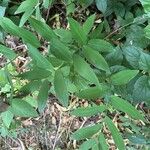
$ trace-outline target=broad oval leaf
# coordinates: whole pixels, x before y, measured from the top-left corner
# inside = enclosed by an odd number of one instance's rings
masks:
[[[139,102],[145,101],[145,102],[150,104],[150,77],[149,77],[145,75],[142,76],[138,79],[134,85],[133,94],[134,101],[135,100]]]
[[[61,71],[62,70],[58,70],[55,72],[54,81],[54,89],[57,97],[59,101],[63,106],[67,107],[68,105],[69,94],[67,90],[67,85],[66,87],[65,79]]]
[[[112,121],[109,117],[106,117],[104,120],[107,125],[109,130],[110,130],[111,133],[115,143],[119,150],[125,150],[125,147],[123,139],[121,135],[116,127]]]
[[[71,116],[72,115],[79,117],[89,117],[94,115],[98,115],[96,114],[101,113],[107,109],[108,108],[104,105],[100,105],[102,106],[96,106],[88,107],[84,108],[84,107],[77,108],[71,112]]]
[[[140,69],[146,71],[146,72],[150,72],[150,54],[143,53],[142,52],[140,56],[139,65]]]
[[[96,5],[99,10],[103,13],[105,13],[107,8],[107,0],[96,0]]]
[[[89,46],[93,49],[100,52],[112,52],[114,49],[112,45],[108,42],[104,40],[100,39],[92,39],[88,41],[88,46]]]
[[[21,117],[37,117],[38,115],[38,113],[36,111],[30,104],[23,100],[19,99],[13,99],[11,103],[12,111],[14,114],[15,115]]]
[[[38,105],[38,109],[40,113],[43,112],[46,106],[46,103],[48,98],[49,84],[48,80],[47,80],[43,81],[43,82],[39,91],[38,98],[37,97]]]
[[[14,60],[12,59],[16,58],[17,55],[16,55],[14,51],[2,45],[0,45],[0,53],[1,53],[7,58],[11,60]]]
[[[99,69],[103,70],[104,71],[109,72],[109,70],[110,72],[109,67],[106,61],[102,55],[98,52],[87,46],[84,46],[84,48],[83,52],[88,61],[92,64]]]
[[[139,119],[144,121],[145,120],[143,116],[141,115],[139,111],[134,108],[131,104],[123,99],[120,98],[116,96],[111,96],[111,103],[114,108],[121,111],[126,113],[130,116],[135,119]]]
[[[77,42],[81,44],[81,45],[86,44],[87,40],[87,37],[84,30],[83,30],[81,25],[76,21],[72,18],[70,18],[69,21],[71,32],[73,36],[73,37]]]
[[[110,79],[111,79],[112,83],[112,84],[117,85],[122,85],[126,84],[136,76],[139,72],[139,70],[124,70],[122,71],[121,71],[112,75]]]
[[[101,130],[102,125],[100,124],[96,124],[98,125],[94,125],[89,127],[84,127],[76,131],[72,134],[71,138],[75,140],[81,140],[92,137],[92,136]]]
[[[123,48],[123,52],[125,56],[126,59],[132,67],[137,68],[139,67],[139,64],[140,54],[142,50],[141,48],[133,46],[128,46]]]
[[[94,71],[89,65],[82,57],[78,55],[74,55],[73,60],[75,70],[78,74],[92,83],[97,84],[95,85],[99,85],[99,82],[97,77],[95,73],[94,72]]]

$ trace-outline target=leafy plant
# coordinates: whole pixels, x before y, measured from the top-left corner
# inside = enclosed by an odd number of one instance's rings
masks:
[[[107,31],[104,29],[108,28],[106,19],[94,30],[93,28],[96,15],[94,14],[87,18],[87,19],[82,25],[70,16],[68,19],[70,30],[59,29],[55,30],[51,28],[44,22],[36,16],[30,16],[35,11],[39,12],[39,1],[35,0],[34,1],[26,0],[17,9],[16,14],[23,13],[19,26],[15,25],[11,20],[5,17],[0,17],[0,26],[9,34],[20,37],[23,43],[25,43],[27,47],[28,53],[32,60],[29,66],[29,70],[14,77],[8,71],[6,76],[4,71],[1,74],[1,81],[9,83],[11,87],[11,95],[6,101],[9,105],[7,110],[1,114],[3,124],[7,129],[11,128],[11,123],[15,117],[36,117],[44,111],[49,93],[56,95],[60,104],[65,107],[68,107],[70,103],[69,99],[72,94],[77,97],[86,99],[90,102],[91,106],[84,108],[81,107],[71,110],[71,114],[78,117],[90,117],[96,115],[103,114],[102,121],[89,127],[84,127],[74,132],[71,137],[74,140],[82,140],[89,139],[80,146],[80,149],[108,149],[108,144],[105,140],[105,136],[102,130],[106,127],[108,128],[116,145],[119,150],[124,150],[125,148],[124,138],[118,128],[112,120],[109,114],[113,110],[127,114],[131,118],[145,122],[147,122],[143,115],[134,107],[128,101],[135,103],[143,101],[150,106],[150,79],[149,75],[150,71],[150,55],[148,49],[150,43],[149,39],[149,24],[145,29],[143,27],[149,16],[140,12],[139,16],[135,12],[135,19],[128,9],[130,9],[138,3],[136,0],[130,3],[126,1],[117,0],[119,1],[118,5],[112,7],[113,3],[105,0],[96,0],[96,7],[103,13],[104,17],[107,17],[108,9],[111,7],[110,11],[115,13],[120,23],[120,29],[124,29],[126,28],[122,34],[122,30],[117,34],[115,33],[120,30],[107,34]],[[12,50],[3,45],[0,45],[0,52],[12,63],[17,56]],[[42,40],[46,40],[49,44],[48,51],[46,55],[41,54],[37,49],[41,46]],[[22,81],[27,80],[26,84],[22,87],[14,91],[14,86],[12,82],[12,78],[16,78]],[[42,37],[41,41],[30,31],[23,27],[24,23],[28,20],[31,27],[34,32]],[[37,105],[32,105],[29,101],[25,101],[29,94],[34,95],[37,100]],[[144,43],[139,43],[140,39],[133,38],[138,34],[145,40]],[[94,102],[98,98],[102,99],[103,104],[99,105]],[[141,32],[139,34],[135,31],[131,32],[135,27],[139,28]],[[100,34],[95,36],[95,31],[99,30],[100,26],[102,28]],[[145,8],[145,11],[148,12],[147,3],[142,2]],[[115,41],[119,41],[121,44],[116,47]],[[43,5],[47,6],[52,2],[46,3],[45,0]],[[124,8],[120,13],[116,8]],[[21,93],[24,93],[23,98],[19,98]],[[79,1],[80,4],[84,4],[86,1]],[[87,2],[91,5],[91,0]],[[5,70],[8,66],[4,66]],[[35,91],[39,91],[35,95]],[[126,40],[123,39],[125,36]]]

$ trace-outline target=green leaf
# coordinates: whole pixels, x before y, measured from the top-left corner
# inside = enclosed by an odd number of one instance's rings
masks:
[[[7,58],[11,60],[14,60],[12,59],[16,58],[17,55],[16,55],[14,51],[9,48],[6,47],[2,45],[0,45],[0,53],[1,53]]]
[[[0,17],[3,17],[5,14],[6,7],[4,7],[0,6]]]
[[[88,41],[88,46],[89,46],[93,49],[100,52],[112,52],[114,49],[112,45],[108,42],[104,40],[100,39],[92,39]]]
[[[72,35],[70,30],[66,30],[66,29],[61,28],[59,29],[54,30],[55,34],[59,37],[61,42],[66,43],[72,43],[73,39],[72,41]]]
[[[141,48],[133,46],[128,46],[123,48],[123,52],[125,56],[126,59],[132,67],[137,68],[139,67],[139,64],[140,54],[142,50]]]
[[[2,113],[1,114],[2,120],[6,127],[9,128],[10,125],[12,121],[14,116],[12,112],[11,113],[11,108],[8,108],[8,110]]]
[[[107,8],[107,0],[96,0],[96,5],[99,10],[103,13],[105,13]]]
[[[136,76],[139,72],[139,70],[124,70],[119,72],[115,74],[114,74],[111,76],[111,80],[114,85],[122,85],[126,84]]]
[[[150,11],[150,0],[140,0],[140,1],[143,6],[146,13],[149,13]]]
[[[7,75],[5,71],[5,70],[0,69],[0,87],[2,87],[6,85],[8,83],[9,83]]]
[[[106,117],[105,120],[104,120],[108,127],[111,133],[115,143],[119,150],[125,150],[125,147],[123,139],[118,130],[112,121],[109,117]]]
[[[88,61],[92,64],[99,69],[103,70],[104,71],[109,72],[109,70],[110,72],[109,67],[106,61],[102,55],[98,52],[87,46],[84,46],[84,48],[83,52]]]
[[[96,115],[99,113],[101,113],[107,109],[105,105],[100,105],[102,106],[96,106],[88,107],[84,108],[84,107],[77,108],[71,112],[71,116],[72,115],[79,117],[88,117]]]
[[[72,61],[72,55],[68,47],[59,40],[57,39],[52,39],[51,44],[51,49],[50,49],[53,55],[57,58],[61,60],[68,61]]]
[[[35,80],[39,80],[49,77],[51,74],[51,72],[47,70],[40,68],[37,67],[35,68],[34,69],[23,73],[18,75],[18,77],[20,77],[22,79]]]
[[[134,108],[131,104],[123,99],[120,98],[115,96],[111,96],[111,103],[114,108],[121,111],[126,113],[130,116],[135,119],[139,119],[144,121],[145,120],[143,116],[141,115],[139,111]]]
[[[109,64],[111,66],[117,65],[121,65],[123,60],[123,56],[121,48],[119,46],[115,48],[113,52],[107,54],[105,58],[105,59]]]
[[[144,32],[145,32],[145,36],[149,39],[150,39],[150,23],[149,25],[145,27]]]
[[[86,89],[84,89],[77,93],[77,96],[83,99],[93,99],[102,98],[106,92],[107,90],[106,86],[100,85],[96,87],[90,87]]]
[[[134,86],[133,95],[134,100],[138,100],[136,101],[141,102],[143,101],[147,102],[149,101],[150,103],[150,77],[149,77],[145,75],[144,75],[140,77],[136,82]]]
[[[22,16],[20,20],[19,27],[22,27],[32,14],[35,10],[36,9],[29,9],[29,10],[25,12]]]
[[[16,14],[17,14],[28,11],[28,10],[33,9],[33,8],[38,2],[38,0],[31,0],[33,1],[29,0],[24,0],[26,1],[23,1],[19,7],[17,9],[15,13]]]
[[[83,29],[86,35],[88,35],[88,34],[91,30],[94,24],[95,17],[96,17],[94,13],[93,15],[92,15],[89,17],[88,18],[84,24],[83,25]]]
[[[102,125],[100,124],[96,124],[98,125],[94,125],[89,127],[84,127],[76,131],[72,134],[71,138],[75,140],[81,140],[92,137],[92,136],[101,130]]]
[[[57,97],[59,101],[63,106],[67,107],[68,105],[69,95],[67,89],[66,83],[65,82],[65,78],[63,76],[62,72],[59,70],[58,69],[55,73],[54,80],[54,89]]]
[[[27,44],[30,44],[34,46],[35,47],[39,47],[40,45],[40,43],[34,34],[23,28],[17,26],[9,19],[5,17],[0,17],[0,24],[3,29],[7,32],[15,36],[21,37]]]
[[[53,30],[45,23],[37,20],[33,18],[30,18],[29,21],[31,25],[35,30],[38,34],[39,34],[44,38],[49,41],[51,41],[52,38],[57,38],[57,37]]]
[[[38,90],[41,84],[41,81],[39,80],[37,81],[32,81],[28,83],[20,89],[20,92],[22,92],[23,96]]]
[[[73,60],[74,64],[74,68],[75,70],[78,74],[92,83],[97,84],[95,85],[99,85],[99,82],[97,77],[93,70],[89,65],[83,58],[78,55],[74,55]]]
[[[146,72],[150,72],[150,55],[145,53],[141,53],[140,57],[139,64],[140,69],[146,71]]]
[[[37,100],[38,102],[38,109],[40,113],[43,112],[46,106],[46,103],[48,98],[49,84],[48,80],[45,80],[42,84],[40,89],[39,92]]]
[[[101,132],[98,138],[98,140],[100,144],[100,149],[103,150],[109,150],[108,143],[107,145],[106,140],[104,134]]]
[[[89,150],[90,149],[98,143],[93,139],[90,139],[86,141],[80,145],[79,150]]]
[[[37,66],[44,69],[51,70],[49,71],[53,72],[53,67],[49,61],[34,47],[33,46],[28,44],[27,48],[28,46],[28,50],[32,58],[36,63]]]
[[[21,117],[37,117],[38,115],[38,113],[36,111],[30,104],[23,100],[19,99],[13,99],[11,104],[12,110],[12,111],[14,114],[15,115]]]
[[[76,21],[74,19],[70,18],[69,21],[71,32],[73,36],[73,37],[78,43],[82,45],[85,44],[86,44],[87,40],[87,37],[84,30],[83,30],[81,25],[80,27],[80,24]]]

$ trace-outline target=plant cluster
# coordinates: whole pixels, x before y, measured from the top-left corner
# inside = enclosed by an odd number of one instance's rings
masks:
[[[18,124],[15,117],[38,117],[45,109],[48,97],[50,93],[56,96],[60,104],[67,109],[71,102],[69,97],[74,96],[80,99],[87,99],[91,105],[85,108],[81,107],[73,109],[68,109],[72,115],[79,117],[88,117],[101,114],[102,118],[99,122],[88,127],[84,127],[76,131],[72,134],[71,139],[83,141],[79,149],[84,150],[91,149],[95,150],[101,149],[105,150],[109,149],[105,136],[103,133],[103,128],[108,128],[118,149],[122,150],[126,149],[124,138],[128,138],[118,130],[111,117],[111,112],[121,112],[127,114],[126,118],[132,125],[133,121],[129,117],[140,122],[142,124],[146,125],[148,121],[141,112],[134,107],[138,103],[143,102],[148,108],[150,104],[150,55],[149,51],[150,39],[150,27],[149,22],[150,14],[150,1],[148,0],[116,0],[66,0],[62,1],[46,0],[41,1],[37,0],[24,0],[19,6],[14,4],[9,8],[8,1],[2,1],[0,8],[0,25],[2,38],[7,33],[19,38],[25,44],[25,48],[31,60],[27,67],[27,71],[18,73],[13,62],[17,58],[19,54],[6,46],[1,39],[0,52],[7,58],[7,62],[0,71],[0,84],[1,88],[0,92],[2,96],[0,105],[0,109],[4,108],[1,114],[1,125],[0,132],[2,136],[11,135],[11,131],[17,128]],[[42,12],[53,7],[59,3],[65,6],[68,29],[60,27],[54,29],[48,25],[45,21],[50,21],[42,16]],[[76,18],[74,14],[80,9],[85,10],[94,8],[90,13],[86,19]],[[41,45],[46,43],[46,53],[42,54],[39,50]],[[148,140],[145,138],[142,144],[149,145]],[[101,99],[102,103],[97,104],[95,99]],[[5,108],[3,103],[7,105]]]

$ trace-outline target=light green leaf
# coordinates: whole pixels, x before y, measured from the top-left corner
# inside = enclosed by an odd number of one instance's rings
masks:
[[[143,6],[146,13],[149,13],[150,11],[150,0],[140,0],[140,1]]]
[[[0,17],[3,17],[5,13],[6,7],[4,7],[0,6]]]
[[[52,38],[57,38],[57,37],[53,30],[45,23],[40,21],[33,18],[30,18],[29,21],[31,25],[35,30],[38,34],[39,34],[44,38],[49,41],[51,41]]]
[[[144,121],[145,120],[143,116],[141,115],[139,111],[134,108],[131,104],[123,99],[120,98],[116,96],[111,96],[111,103],[114,108],[121,111],[126,113],[130,116],[135,119],[139,119]]]
[[[98,52],[94,50],[90,47],[86,46],[84,46],[84,48],[83,52],[88,61],[92,64],[99,69],[103,70],[104,71],[109,72],[109,70],[110,72],[109,67],[106,61],[102,55]]]
[[[46,106],[46,103],[48,98],[49,84],[48,80],[45,80],[42,84],[40,89],[39,92],[37,100],[38,102],[38,109],[40,113],[43,112]]]
[[[35,80],[39,80],[49,77],[51,74],[51,72],[47,70],[40,68],[36,67],[34,68],[33,69],[33,70],[28,71],[18,75],[18,77],[20,77],[22,79]]]
[[[84,89],[77,93],[77,96],[84,99],[91,99],[102,98],[106,92],[107,91],[107,87],[102,85],[100,85],[96,87],[90,87],[86,89]]]
[[[28,44],[27,48],[28,46],[28,50],[32,58],[36,63],[37,66],[44,69],[51,70],[49,71],[53,72],[53,67],[49,61],[35,48],[32,46]]]
[[[88,46],[89,46],[93,49],[100,52],[112,52],[114,49],[112,45],[108,42],[104,40],[100,39],[92,39],[88,41]]]
[[[95,17],[96,17],[94,13],[93,15],[92,15],[89,17],[88,18],[84,24],[83,25],[83,29],[86,35],[90,32],[94,24]]]
[[[68,47],[59,40],[57,39],[52,39],[51,42],[51,49],[50,49],[53,55],[57,58],[61,60],[68,61],[72,61],[72,55]]]
[[[26,95],[35,91],[39,90],[40,84],[41,86],[41,81],[39,80],[35,81],[32,81],[28,83],[20,89],[20,92],[24,95]]]
[[[96,5],[99,10],[103,13],[105,13],[107,8],[107,0],[96,0]]]
[[[36,9],[29,9],[29,10],[25,12],[22,16],[20,20],[19,27],[22,27],[25,23],[35,10]]]
[[[65,78],[63,76],[62,72],[59,70],[58,69],[55,73],[54,80],[54,89],[57,97],[59,101],[63,106],[67,107],[68,105],[69,95],[67,89],[66,83],[65,82]]]
[[[28,11],[28,10],[33,9],[34,5],[35,7],[38,2],[38,0],[31,0],[33,1],[29,0],[24,0],[26,1],[23,1],[19,7],[17,9],[15,13],[16,14],[17,14]]]
[[[9,128],[10,125],[13,119],[14,115],[11,110],[11,108],[7,108],[9,109],[1,114],[2,120],[6,127]]]
[[[12,111],[14,114],[15,115],[21,117],[37,117],[38,115],[38,113],[36,111],[30,104],[23,100],[19,99],[13,99],[11,102]]]
[[[77,108],[71,112],[71,116],[72,115],[79,117],[88,117],[96,115],[99,113],[101,113],[107,109],[105,105],[100,105],[102,106],[96,106],[88,107],[84,108],[84,107]]]
[[[73,37],[78,43],[82,45],[85,44],[86,44],[87,40],[87,37],[84,31],[78,22],[71,18],[70,17],[69,21],[71,32],[73,36]]]
[[[97,144],[97,143],[94,139],[90,139],[86,141],[80,145],[79,150],[88,150],[92,148],[93,146]]]
[[[150,39],[150,23],[149,25],[145,27],[144,32],[145,32],[145,36],[149,39]]]
[[[94,71],[84,59],[78,55],[74,55],[73,59],[75,71],[81,76],[86,79],[92,83],[97,84],[95,85],[99,85],[99,82],[97,77],[95,73],[94,72]]]
[[[136,76],[139,72],[139,70],[124,70],[122,71],[121,71],[112,75],[111,78],[112,84],[117,85],[122,85],[126,84]]]
[[[0,26],[7,32],[15,36],[21,37],[25,42],[32,45],[36,47],[39,47],[40,45],[40,43],[34,34],[23,28],[17,26],[9,19],[5,17],[0,17]]]
[[[103,150],[109,150],[108,143],[107,145],[106,140],[104,134],[101,132],[98,138],[98,140],[100,144],[100,149]]]
[[[105,120],[104,120],[107,125],[109,130],[110,130],[111,133],[115,143],[119,150],[125,150],[125,147],[123,139],[121,135],[116,127],[112,121],[109,117],[106,117]]]
[[[16,55],[14,51],[9,48],[6,47],[2,45],[0,45],[0,53],[1,53],[7,58],[11,60],[14,60],[12,59],[16,58],[17,55]]]
[[[76,131],[72,134],[71,138],[75,140],[81,140],[92,137],[92,136],[101,130],[102,125],[100,124],[96,124],[98,125],[94,125],[89,127],[84,127]]]

